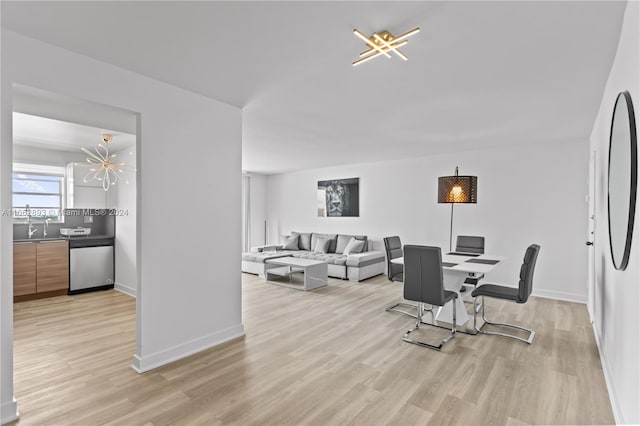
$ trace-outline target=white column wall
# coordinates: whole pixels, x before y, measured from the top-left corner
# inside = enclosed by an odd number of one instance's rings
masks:
[[[12,149],[11,114],[11,84],[17,83],[140,113],[136,134],[138,138],[137,229],[138,296],[137,301],[137,344],[133,367],[139,371],[147,370],[243,334],[241,319],[240,254],[241,213],[241,110],[123,69],[4,30],[1,39],[1,75],[0,208],[11,208],[10,176]],[[2,217],[0,232],[1,344],[1,391],[2,423],[11,420],[16,414],[13,398],[12,323],[12,232],[9,217]],[[207,226],[195,233],[185,229],[187,219],[206,216]]]
[[[439,176],[452,175],[456,166],[460,166],[460,175],[478,175],[478,204],[456,205],[454,211],[454,242],[457,234],[486,236],[486,252],[508,256],[506,261],[487,276],[488,280],[516,286],[525,248],[534,242],[542,245],[534,281],[534,294],[561,299],[587,302],[587,251],[584,244],[587,232],[587,205],[585,201],[587,190],[588,156],[587,140],[575,142],[529,145],[377,163],[359,164],[276,175],[268,177],[267,201],[271,243],[277,242],[280,235],[296,231],[304,232],[364,234],[373,239],[375,249],[383,250],[382,237],[398,234],[404,243],[435,245],[449,248],[450,204],[437,204],[437,181]],[[316,189],[318,180],[360,177],[360,218],[320,218],[316,216]]]
[[[121,181],[116,185],[110,188],[107,194],[107,207],[114,209],[116,225],[115,230],[115,289],[135,297],[137,293],[136,230],[137,212],[136,208],[137,202],[135,165],[136,161],[136,150],[134,146],[116,153],[119,160],[125,163],[123,176],[128,182]]]
[[[635,223],[629,263],[625,272],[614,269],[611,258],[609,242],[607,194],[608,190],[608,161],[609,135],[614,103],[619,92],[630,91],[635,111],[636,131],[640,122],[640,3],[632,1],[627,4],[618,48],[591,136],[591,149],[596,151],[597,164],[595,181],[596,225],[594,244],[596,279],[593,320],[613,409],[617,424],[640,424],[640,311],[640,204],[636,208]]]

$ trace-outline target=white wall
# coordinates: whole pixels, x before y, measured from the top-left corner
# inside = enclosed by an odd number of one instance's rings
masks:
[[[278,235],[299,231],[365,234],[374,240],[374,249],[384,250],[381,238],[398,234],[404,243],[435,245],[449,248],[450,204],[437,204],[437,180],[439,176],[452,175],[456,165],[460,165],[460,174],[478,175],[478,203],[474,205],[456,205],[454,212],[454,245],[456,234],[486,236],[486,252],[508,256],[507,262],[488,275],[488,279],[516,285],[525,249],[534,242],[541,245],[534,283],[534,294],[584,302],[586,298],[586,252],[584,244],[587,232],[585,195],[587,190],[588,151],[586,141],[518,147],[428,157],[381,163],[361,164],[270,176],[268,180],[268,211],[271,242],[276,243]],[[316,218],[316,189],[318,180],[360,177],[360,218]]]
[[[265,175],[257,174],[251,174],[250,202],[251,206],[250,217],[250,247],[258,246],[265,244],[265,220],[267,219],[266,208],[267,177]]]
[[[136,220],[137,216],[136,205],[136,175],[135,171],[136,157],[135,146],[116,153],[118,160],[125,162],[125,169],[123,176],[129,183],[122,181],[111,187],[107,193],[107,205],[116,212],[115,245],[115,288],[125,293],[135,297],[137,293],[136,236]]]
[[[0,208],[11,208],[10,176],[12,153],[11,115],[13,82],[140,113],[136,131],[138,139],[137,226],[138,293],[137,302],[137,342],[133,368],[143,371],[244,334],[241,319],[240,255],[241,213],[241,110],[123,69],[4,30],[1,39],[1,77]],[[2,217],[0,232],[1,344],[0,385],[3,423],[17,414],[13,399],[12,323],[12,229],[9,217]],[[204,232],[177,232],[184,229],[186,218],[201,215],[205,210],[209,217]],[[198,191],[191,191],[184,188],[201,187]]]
[[[636,128],[640,122],[640,40],[640,3],[629,2],[626,8],[619,46],[603,96],[591,137],[591,149],[596,151],[596,218],[595,253],[596,281],[593,320],[614,412],[617,423],[640,424],[640,315],[639,311],[640,301],[640,205],[636,210],[634,235],[629,263],[625,271],[616,271],[612,263],[609,246],[607,196],[609,134],[613,109],[618,93],[625,90],[630,92],[635,110]]]
[[[7,246],[13,238],[12,220],[4,215],[0,215],[0,423],[4,424],[14,420],[18,417],[17,408],[13,390],[13,311],[12,307],[13,291],[12,285],[7,284],[12,281],[12,247],[7,251]],[[10,82],[5,82],[3,66],[0,66],[0,209],[11,205],[11,177],[8,171],[12,170],[12,143],[4,142],[7,137],[11,140],[12,128],[10,120],[6,121],[7,113],[12,107]],[[4,50],[4,37],[0,30],[0,58]]]

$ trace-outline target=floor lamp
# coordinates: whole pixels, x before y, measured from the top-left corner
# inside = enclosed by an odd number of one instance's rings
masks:
[[[438,203],[451,203],[450,234],[450,246],[449,251],[453,251],[452,246],[453,214],[454,204],[463,203],[477,203],[477,176],[462,176],[458,174],[458,168],[456,165],[455,176],[444,176],[438,178]]]

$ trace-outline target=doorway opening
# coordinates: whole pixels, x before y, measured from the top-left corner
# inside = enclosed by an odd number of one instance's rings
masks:
[[[38,388],[82,391],[90,376],[100,377],[97,372],[129,371],[132,352],[136,354],[137,304],[139,281],[137,250],[138,243],[139,181],[138,164],[140,114],[122,109],[14,83],[12,122],[13,134],[12,207],[14,263],[13,285],[14,293],[14,385],[21,412],[37,418],[36,407],[46,404]],[[109,356],[114,346],[126,347],[126,357]],[[100,159],[104,162],[101,174]]]

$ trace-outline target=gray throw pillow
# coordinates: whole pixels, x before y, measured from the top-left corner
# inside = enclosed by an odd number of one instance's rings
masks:
[[[298,247],[299,235],[293,235],[295,236],[290,236],[285,238],[285,241],[283,247],[284,250],[298,250]]]
[[[364,247],[365,243],[365,241],[359,240],[352,238],[347,245],[343,252],[343,254],[347,255],[357,253],[361,253]]]
[[[311,233],[307,233],[291,232],[292,235],[299,235],[299,241],[298,245],[299,249],[311,251],[313,248],[311,245]]]
[[[315,248],[317,240],[320,238],[325,238],[330,240],[330,242],[328,248],[327,253],[335,253],[336,246],[337,234],[324,234],[312,233],[311,236],[311,246],[312,250]]]
[[[349,242],[350,242],[353,237],[357,240],[367,241],[367,236],[363,235],[349,235],[339,234],[337,237],[337,242],[335,250],[335,253],[343,254],[346,247]]]
[[[319,253],[327,253],[329,248],[330,240],[325,238],[318,238],[316,241],[316,245],[314,248],[314,252]]]

